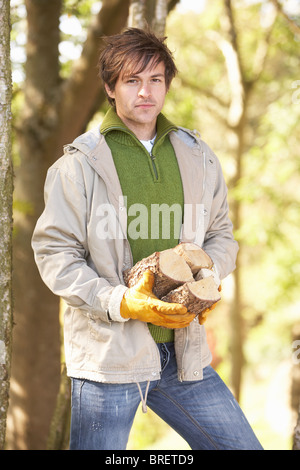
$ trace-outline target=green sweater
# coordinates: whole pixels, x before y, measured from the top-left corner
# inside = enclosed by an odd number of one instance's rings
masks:
[[[178,129],[161,114],[157,118],[157,134],[151,156],[144,146],[126,126],[118,116],[112,107],[107,113],[101,125],[101,133],[105,135],[106,141],[111,150],[123,193],[127,200],[127,234],[133,257],[133,264],[156,251],[161,251],[176,246],[179,240],[183,214],[183,191],[181,178],[175,153],[168,136],[169,132]],[[150,331],[156,342],[165,342],[174,340],[173,330],[149,325]]]

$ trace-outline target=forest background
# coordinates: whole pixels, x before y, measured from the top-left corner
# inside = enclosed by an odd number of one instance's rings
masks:
[[[158,34],[168,35],[168,45],[174,54],[179,73],[168,94],[164,112],[176,124],[198,130],[220,159],[228,186],[231,215],[240,249],[236,271],[223,282],[222,301],[209,318],[206,324],[213,355],[213,365],[238,399],[263,446],[268,450],[289,450],[299,445],[296,429],[300,394],[300,302],[298,281],[300,272],[299,238],[300,234],[299,190],[300,98],[300,1],[215,0],[211,1],[107,0],[102,2],[89,0],[14,0],[0,4],[10,4],[11,31],[12,101],[12,157],[14,172],[13,222],[12,283],[6,282],[13,299],[9,315],[1,309],[0,347],[1,389],[1,446],[6,449],[67,449],[69,413],[69,383],[65,376],[61,329],[62,319],[60,303],[41,282],[35,266],[30,241],[35,223],[43,208],[43,187],[46,170],[62,153],[62,147],[85,130],[98,124],[104,116],[107,106],[95,66],[102,36],[116,33],[128,24],[143,27],[145,17]],[[188,449],[187,443],[152,413],[141,414],[139,409],[130,438],[129,449]],[[8,297],[1,289],[2,306]]]

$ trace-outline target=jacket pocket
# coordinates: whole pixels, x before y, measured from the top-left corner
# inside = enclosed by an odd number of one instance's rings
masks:
[[[104,343],[108,341],[111,337],[111,329],[110,325],[106,324],[100,320],[95,320],[91,318],[89,318],[88,323],[89,336],[91,340],[93,340]]]

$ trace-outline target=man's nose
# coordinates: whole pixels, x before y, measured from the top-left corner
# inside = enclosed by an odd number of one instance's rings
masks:
[[[138,93],[140,97],[147,98],[149,98],[151,94],[150,88],[148,84],[141,84],[141,86]]]

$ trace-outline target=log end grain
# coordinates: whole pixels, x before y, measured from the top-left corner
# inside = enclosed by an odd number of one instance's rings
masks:
[[[162,298],[163,301],[183,304],[187,308],[189,312],[198,315],[208,308],[210,308],[221,299],[220,294],[212,277],[211,276],[201,280],[187,283],[173,290]]]
[[[211,269],[213,265],[213,262],[209,255],[201,248],[197,244],[188,242],[183,242],[172,249],[183,258],[189,266],[193,273],[193,274],[197,273],[200,269],[204,268]]]

